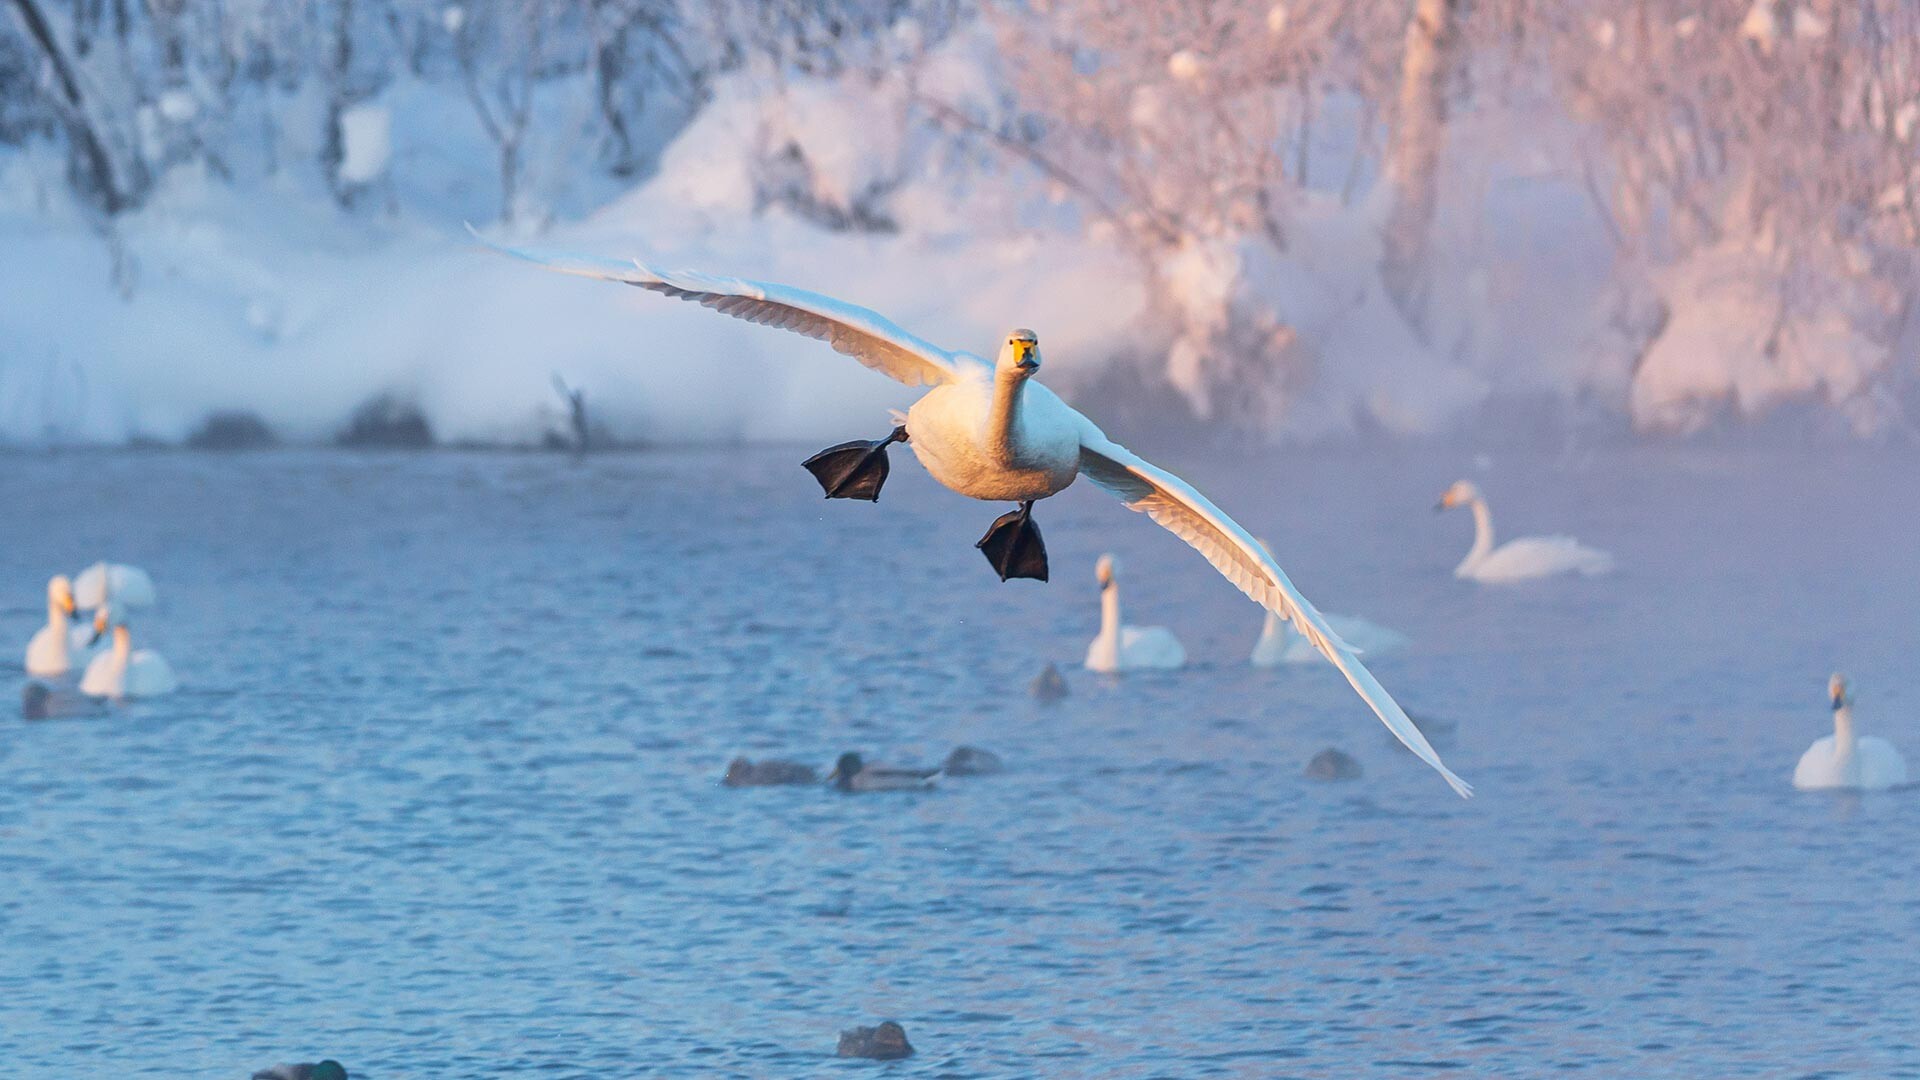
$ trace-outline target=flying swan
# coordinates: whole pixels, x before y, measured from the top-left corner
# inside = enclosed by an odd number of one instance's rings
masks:
[[[686,271],[658,271],[641,263],[536,253],[493,245],[474,231],[475,238],[501,251],[563,273],[629,284],[713,308],[722,314],[811,336],[908,386],[930,386],[891,433],[879,440],[840,443],[804,461],[829,498],[877,499],[888,472],[888,446],[905,441],[936,480],[957,493],[980,500],[1014,502],[1017,508],[999,517],[976,545],[1003,580],[1019,577],[1047,580],[1047,552],[1031,513],[1034,502],[1057,494],[1082,475],[1186,541],[1253,600],[1293,624],[1335,665],[1393,734],[1465,797],[1472,788],[1449,769],[1399,706],[1268,555],[1244,529],[1188,484],[1108,439],[1098,427],[1034,378],[1043,361],[1036,333],[1019,328],[1005,335],[993,363],[967,353],[945,351],[911,334],[874,312],[796,288]]]
[[[1469,552],[1455,570],[1455,577],[1489,583],[1508,583],[1570,573],[1592,576],[1609,572],[1614,567],[1611,554],[1585,546],[1568,536],[1523,537],[1495,547],[1489,507],[1476,486],[1464,479],[1451,485],[1436,504],[1436,512],[1467,505],[1471,509],[1475,524],[1475,537]]]
[[[1814,742],[1798,761],[1793,776],[1794,787],[1804,790],[1835,789],[1875,790],[1904,785],[1908,779],[1906,764],[1898,750],[1884,738],[1855,735],[1852,720],[1852,702],[1845,679],[1839,673],[1830,677],[1829,688],[1835,732]]]

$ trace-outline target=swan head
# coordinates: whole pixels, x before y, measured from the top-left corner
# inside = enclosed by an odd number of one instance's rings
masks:
[[[50,605],[57,607],[71,617],[77,610],[71,580],[64,575],[57,575],[48,582],[48,597]]]
[[[856,752],[845,752],[839,756],[833,769],[827,777],[827,782],[831,784],[849,783],[864,767],[863,758]]]
[[[1451,485],[1441,496],[1435,507],[1435,511],[1442,511],[1470,504],[1481,497],[1478,488],[1469,481],[1461,480]]]
[[[1832,708],[1837,711],[1851,703],[1847,692],[1848,688],[1846,680],[1841,674],[1836,673],[1830,676],[1828,691]]]
[[[1114,586],[1117,567],[1117,562],[1111,554],[1102,554],[1097,561],[1095,569],[1097,581],[1103,591]]]
[[[125,630],[129,624],[125,614],[115,612],[110,605],[103,605],[95,610],[92,623],[93,634],[88,645],[94,645],[111,630]]]
[[[996,359],[996,372],[1024,379],[1030,377],[1038,371],[1042,362],[1037,336],[1031,329],[1018,328],[1008,333]]]

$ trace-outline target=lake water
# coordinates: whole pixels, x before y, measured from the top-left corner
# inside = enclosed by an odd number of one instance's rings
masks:
[[[1372,665],[1411,711],[1458,724],[1439,749],[1481,794],[1463,802],[1389,738],[1331,668],[1249,669],[1260,613],[1181,544],[1096,491],[1075,489],[1037,510],[1053,554],[1053,583],[998,583],[971,544],[1001,510],[940,491],[903,452],[881,504],[826,502],[796,463],[809,447],[566,458],[515,454],[0,455],[0,636],[16,653],[43,618],[45,578],[102,557],[146,566],[163,594],[133,633],[171,658],[184,690],[99,717],[0,728],[0,1055],[11,1077],[240,1076],[273,1061],[337,1057],[361,1078],[713,1076],[1920,1076],[1920,791],[1847,796],[1795,793],[1787,780],[1800,751],[1831,728],[1824,681],[1836,667],[1854,678],[1861,730],[1886,735],[1920,766],[1920,491],[1913,454],[1627,451],[1472,462],[1439,451],[1168,460],[1266,538],[1310,598],[1407,632],[1413,645]],[[1614,576],[1488,589],[1452,579],[1471,522],[1428,507],[1460,473],[1480,481],[1504,535],[1565,531],[1617,555]],[[918,794],[846,796],[804,788],[728,790],[717,782],[732,755],[935,762],[959,742],[996,750],[1011,769]],[[1182,672],[1108,680],[1077,669],[1099,615],[1092,560],[1117,552],[1130,621],[1174,628],[1194,663]],[[920,1054],[896,1065],[833,1059],[838,1030],[900,1019]],[[1303,762],[1328,745],[1356,755],[1366,777],[1332,785],[1302,778]],[[1044,707],[1025,688],[1049,658],[1068,669],[1072,697]]]

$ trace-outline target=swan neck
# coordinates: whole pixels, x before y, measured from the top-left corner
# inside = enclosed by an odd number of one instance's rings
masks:
[[[1117,583],[1110,583],[1102,588],[1101,596],[1102,610],[1101,637],[1118,638],[1122,624],[1121,607]]]
[[[54,602],[49,602],[48,611],[49,624],[56,632],[65,633],[69,626],[69,616],[64,606]]]
[[[130,641],[130,633],[127,627],[123,625],[114,628],[113,643],[113,654],[116,661],[124,665],[129,659],[131,650]]]
[[[1857,742],[1851,712],[1850,702],[1834,710],[1835,740],[1836,756],[1844,757],[1851,756],[1857,747]]]
[[[1473,543],[1466,559],[1466,564],[1473,564],[1484,558],[1492,551],[1494,544],[1494,534],[1489,507],[1483,498],[1476,497],[1469,503],[1475,524],[1475,534]]]
[[[987,435],[987,449],[999,463],[1005,464],[1013,461],[1015,455],[1013,442],[1026,378],[1018,373],[1001,373],[996,376]]]

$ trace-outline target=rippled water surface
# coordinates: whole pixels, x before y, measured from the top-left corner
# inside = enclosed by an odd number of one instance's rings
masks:
[[[1164,455],[1265,537],[1319,605],[1404,630],[1414,645],[1373,665],[1413,712],[1458,725],[1440,750],[1482,793],[1466,803],[1395,746],[1330,668],[1248,669],[1259,613],[1182,545],[1094,491],[1075,490],[1039,508],[1055,563],[1053,583],[997,583],[971,543],[1000,510],[943,493],[903,453],[881,504],[824,503],[788,448],[566,459],[519,455],[137,454],[0,457],[0,638],[17,651],[41,620],[46,576],[103,556],[146,566],[164,601],[133,628],[175,663],[183,692],[91,719],[0,726],[0,1055],[10,1077],[243,1076],[267,1062],[335,1056],[364,1078],[695,1076],[1920,1076],[1920,791],[1844,798],[1794,793],[1787,779],[1800,750],[1830,729],[1823,682],[1835,666],[1855,677],[1859,722],[1920,760],[1920,462],[1907,457],[1636,452],[1550,460],[1284,455],[1247,463]],[[1471,523],[1427,509],[1458,472],[1479,478],[1506,533],[1565,530],[1618,556],[1614,577],[1489,589],[1451,579]],[[934,762],[960,742],[998,751],[1011,771],[903,796],[718,786],[732,755]],[[1109,682],[1076,669],[1098,615],[1090,564],[1102,549],[1120,554],[1129,620],[1174,628],[1195,662],[1188,670]],[[890,1017],[903,1021],[919,1056],[891,1066],[832,1058],[837,1030]],[[1328,745],[1359,757],[1366,778],[1335,785],[1303,779],[1302,763]],[[1071,698],[1046,708],[1024,689],[1046,659],[1070,663]]]

